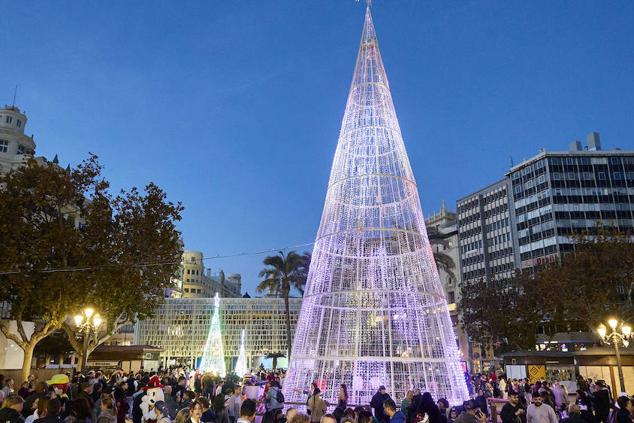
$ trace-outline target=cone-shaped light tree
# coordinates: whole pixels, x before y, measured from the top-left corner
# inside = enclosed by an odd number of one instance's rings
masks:
[[[347,383],[351,404],[367,404],[380,385],[385,385],[392,398],[403,399],[407,390],[415,387],[431,392],[435,398],[444,397],[455,404],[469,398],[445,298],[427,235],[416,184],[402,138],[378,44],[370,9],[368,5],[358,56],[333,163],[321,222],[316,239],[303,302],[296,330],[290,364],[284,386],[284,394],[289,402],[305,402],[302,392],[316,381],[328,402],[335,403],[339,385]]]
[[[214,298],[214,307],[209,332],[203,352],[203,356],[198,370],[205,372],[212,373],[221,377],[225,377],[226,371],[220,319],[220,300],[219,295],[217,292]]]

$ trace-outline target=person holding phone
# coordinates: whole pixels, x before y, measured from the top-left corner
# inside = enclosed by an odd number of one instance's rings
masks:
[[[480,410],[479,405],[475,400],[469,400],[464,402],[463,406],[465,410],[456,418],[455,423],[486,423],[486,415]]]

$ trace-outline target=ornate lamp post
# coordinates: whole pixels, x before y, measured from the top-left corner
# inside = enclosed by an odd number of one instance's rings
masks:
[[[78,331],[83,335],[83,342],[81,366],[81,370],[84,371],[86,367],[89,341],[91,336],[96,336],[99,327],[103,322],[101,316],[91,307],[85,307],[81,313],[74,316],[74,321]]]
[[[625,385],[620,356],[619,344],[623,344],[624,347],[628,347],[630,338],[632,334],[632,328],[624,322],[620,322],[616,319],[612,318],[608,320],[608,326],[601,324],[597,327],[597,332],[603,342],[609,345],[612,344],[614,348],[616,357],[621,392],[625,392]],[[609,326],[610,332],[608,333]]]

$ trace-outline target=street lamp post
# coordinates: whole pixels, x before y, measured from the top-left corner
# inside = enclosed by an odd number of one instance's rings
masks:
[[[91,334],[96,336],[99,327],[102,323],[102,317],[91,307],[85,307],[81,313],[74,316],[74,321],[79,333],[83,334],[82,360],[81,361],[81,370],[84,371],[87,363],[88,347]]]
[[[621,392],[625,392],[625,386],[620,354],[620,344],[623,344],[624,347],[628,347],[630,338],[632,333],[632,328],[624,322],[620,322],[616,319],[612,318],[608,320],[608,326],[607,328],[605,324],[600,324],[596,331],[604,343],[613,345],[616,357]],[[611,331],[608,334],[608,327],[609,327]]]

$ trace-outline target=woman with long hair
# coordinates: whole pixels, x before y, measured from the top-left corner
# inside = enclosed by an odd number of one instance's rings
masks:
[[[190,408],[184,408],[180,410],[179,410],[176,416],[174,423],[188,423],[190,416]]]
[[[88,402],[85,398],[80,397],[71,401],[69,405],[69,414],[64,421],[67,423],[92,423],[92,412],[90,408],[90,404]]]
[[[337,398],[338,402],[333,414],[336,418],[338,422],[340,422],[347,407],[348,401],[348,393],[346,384],[341,384],[340,387]]]

